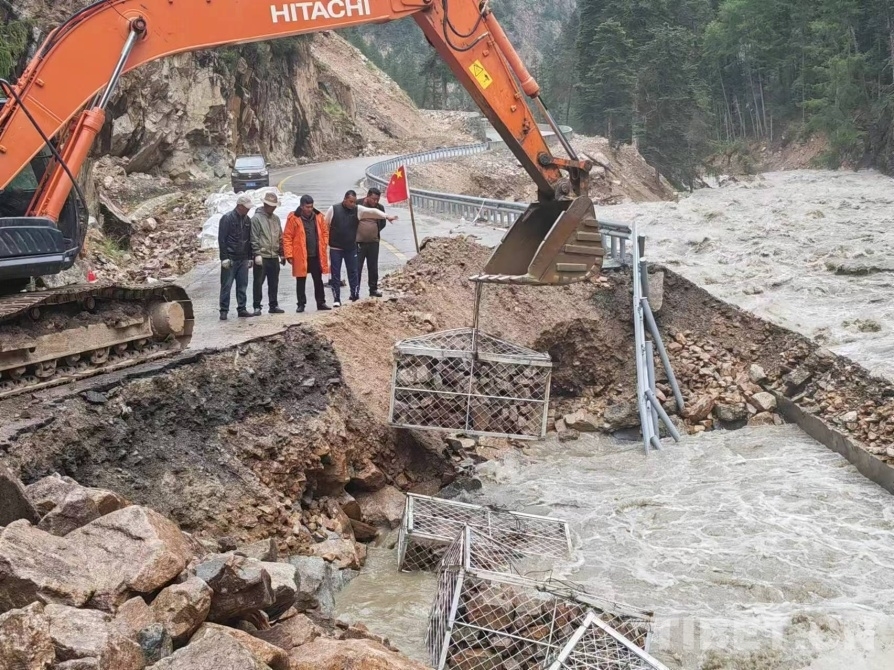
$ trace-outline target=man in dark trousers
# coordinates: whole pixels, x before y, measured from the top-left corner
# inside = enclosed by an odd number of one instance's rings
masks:
[[[357,234],[359,222],[358,215],[364,218],[393,220],[397,217],[387,217],[384,212],[356,205],[356,191],[348,190],[342,202],[329,208],[326,213],[325,220],[329,230],[330,274],[330,284],[333,294],[333,307],[340,307],[340,278],[343,261],[347,270],[351,301],[359,300],[359,277],[357,271]]]
[[[309,195],[302,195],[298,210],[288,216],[283,237],[283,245],[285,258],[292,267],[292,274],[296,278],[297,308],[298,313],[304,312],[306,307],[306,281],[308,273],[313,277],[315,298],[318,311],[327,311],[331,309],[326,305],[322,275],[329,272],[329,262],[327,257],[328,233],[323,214],[314,208],[314,199]]]
[[[221,286],[219,304],[220,320],[227,320],[233,283],[236,283],[237,311],[238,317],[246,318],[254,315],[246,310],[248,277],[251,260],[251,224],[248,214],[253,202],[249,196],[243,195],[238,198],[235,209],[222,216],[219,225],[219,252],[221,263]]]
[[[367,265],[369,296],[378,298],[383,296],[378,290],[378,263],[381,232],[387,224],[385,219],[373,219],[360,216],[359,220],[357,240],[358,248],[358,285],[362,278],[364,263]],[[380,203],[381,191],[374,187],[369,189],[366,197],[361,203],[364,207],[385,212],[384,208]]]
[[[264,280],[268,286],[268,308],[270,314],[281,314],[285,312],[278,305],[278,287],[281,265],[285,264],[282,246],[282,226],[280,218],[274,213],[279,203],[279,197],[272,191],[266,193],[262,202],[262,207],[257,209],[251,221],[251,244],[254,257],[253,296],[255,316],[260,316],[261,312]]]

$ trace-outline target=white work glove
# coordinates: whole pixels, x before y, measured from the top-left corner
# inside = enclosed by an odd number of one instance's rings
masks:
[[[232,263],[231,259],[224,259],[221,263],[221,267],[225,269],[229,269],[232,265]]]
[[[255,255],[254,261],[255,265],[260,266],[263,264],[263,259],[261,255],[257,255],[256,257]]]

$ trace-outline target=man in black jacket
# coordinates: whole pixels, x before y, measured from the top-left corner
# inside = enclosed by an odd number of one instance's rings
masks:
[[[220,320],[226,320],[229,311],[232,287],[235,280],[236,285],[237,315],[245,319],[254,315],[246,309],[247,297],[248,274],[251,263],[251,224],[248,214],[253,202],[249,196],[243,195],[238,198],[235,209],[222,216],[219,226],[219,252],[221,263]]]

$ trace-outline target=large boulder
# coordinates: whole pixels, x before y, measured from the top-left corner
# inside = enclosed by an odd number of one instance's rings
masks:
[[[404,511],[406,496],[399,490],[392,486],[387,486],[376,492],[372,493],[358,494],[356,498],[363,515],[363,521],[377,526],[382,525],[395,529],[400,525]]]
[[[275,562],[278,558],[278,549],[275,541],[272,537],[267,539],[237,548],[236,552],[247,557],[263,562]]]
[[[370,640],[346,640],[340,641],[321,638],[295,649],[291,654],[291,670],[343,670],[347,668],[354,670],[424,670],[427,666],[391,651],[380,644]]]
[[[44,613],[44,606],[40,603],[34,603],[24,608],[12,610],[0,616],[0,667],[12,670],[43,670],[50,668],[55,659],[55,652],[49,630],[49,622]]]
[[[209,615],[213,594],[212,589],[201,579],[195,576],[190,576],[185,581],[165,587],[153,601],[151,607],[154,620],[164,626],[177,644],[184,642],[196,631]]]
[[[222,635],[228,635],[252,653],[255,658],[273,670],[290,670],[290,663],[288,655],[284,650],[246,632],[236,629],[226,627],[211,623],[205,623],[192,638],[191,645],[199,642],[204,638],[218,639]]]
[[[175,579],[183,570],[194,555],[195,545],[175,524],[160,514],[145,507],[131,506],[104,516],[68,534],[65,539],[88,559],[88,568],[96,587],[90,603],[99,609],[113,611],[134,594],[147,594],[156,591]]]
[[[297,572],[295,566],[288,563],[263,562],[263,567],[270,576],[271,586],[275,602],[265,610],[272,621],[277,619],[295,604],[297,593]]]
[[[119,607],[114,620],[115,626],[124,634],[132,639],[136,639],[140,632],[156,623],[152,610],[142,597],[137,596],[127,601]]]
[[[136,642],[123,635],[113,623],[111,617],[105,613],[94,610],[77,609],[59,605],[48,605],[45,610],[45,614],[49,621],[49,633],[56,651],[56,659],[61,662],[83,659],[95,659],[99,668],[113,668],[117,670],[142,670],[146,664],[142,649]]]
[[[383,472],[371,461],[367,461],[360,469],[353,472],[348,485],[352,490],[362,492],[371,492],[378,491],[386,485],[387,481]]]
[[[255,657],[253,653],[231,636],[219,630],[212,630],[203,634],[201,638],[154,664],[151,670],[271,670],[270,667]]]
[[[83,489],[71,491],[50,511],[43,517],[38,525],[39,528],[57,536],[64,536],[76,529],[81,527],[101,517],[99,509],[92,497]]]
[[[27,606],[36,601],[69,605],[79,607],[87,603],[96,590],[96,582],[91,573],[90,559],[67,538],[59,538],[36,528],[25,520],[10,523],[0,534],[0,612]]]
[[[19,479],[4,465],[0,463],[0,527],[6,526],[18,520],[25,520],[33,524],[37,524],[39,520],[38,512],[28,498],[24,487]]]
[[[271,583],[271,578],[261,562],[235,553],[225,553],[210,556],[194,567],[194,574],[211,588],[213,592],[209,617],[211,622],[225,622],[241,614],[253,611],[265,609],[275,604],[275,598]]]

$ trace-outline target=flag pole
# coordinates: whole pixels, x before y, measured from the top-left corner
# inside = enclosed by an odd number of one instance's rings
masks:
[[[410,187],[408,177],[408,171],[406,167],[404,169],[404,176],[406,185],[409,207],[410,216],[417,255],[420,251],[412,201],[412,195],[410,191]]]

